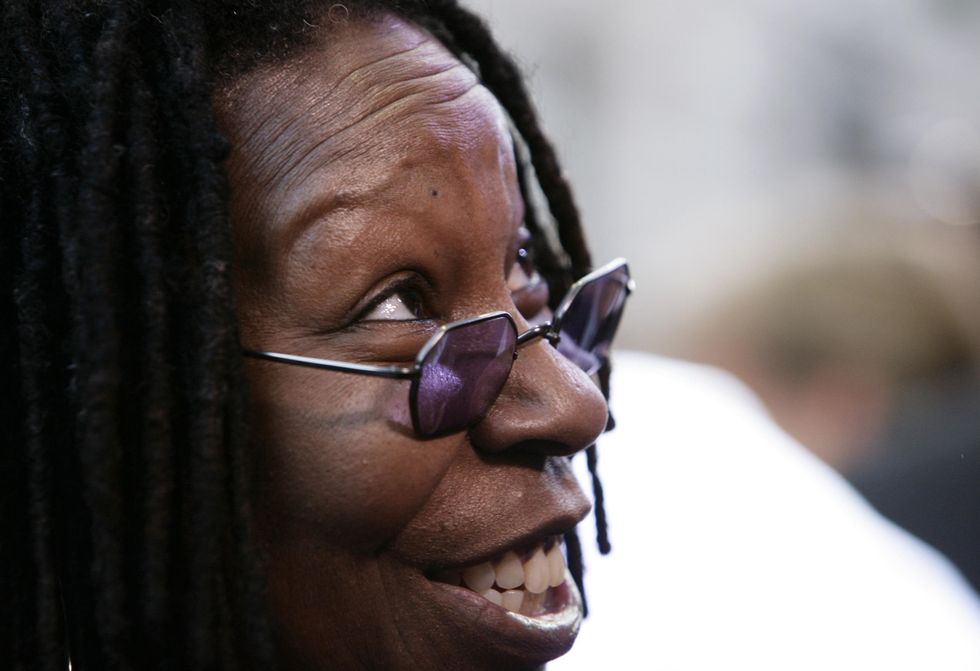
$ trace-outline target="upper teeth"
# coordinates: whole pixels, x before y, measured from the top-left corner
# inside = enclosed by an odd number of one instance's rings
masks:
[[[458,584],[460,576],[463,584],[496,604],[514,612],[528,611],[524,614],[533,614],[534,610],[542,606],[546,589],[562,584],[565,579],[565,560],[557,542],[546,552],[543,544],[536,547],[527,560],[522,561],[516,553],[509,551],[497,559],[466,568],[461,574],[443,576]]]

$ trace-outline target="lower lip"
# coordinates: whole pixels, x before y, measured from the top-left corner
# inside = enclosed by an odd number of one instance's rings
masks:
[[[565,582],[551,589],[547,601],[549,611],[533,617],[511,612],[490,602],[467,588],[432,581],[434,605],[457,621],[468,622],[492,638],[500,653],[530,663],[543,663],[560,656],[570,649],[578,633],[582,617],[581,596],[568,575]]]

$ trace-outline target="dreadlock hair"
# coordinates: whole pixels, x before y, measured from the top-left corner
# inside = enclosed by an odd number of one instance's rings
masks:
[[[3,0],[0,17],[0,124],[0,320],[0,372],[3,382],[0,416],[11,438],[0,454],[1,600],[4,606],[0,653],[7,669],[65,670],[69,657],[75,670],[276,668],[259,564],[250,541],[245,388],[230,279],[232,249],[224,162],[229,150],[211,111],[211,91],[261,63],[285,58],[311,40],[330,3],[314,0]],[[557,295],[591,264],[573,198],[513,61],[497,47],[485,25],[453,0],[361,0],[343,4],[352,17],[391,10],[427,28],[474,68],[511,118],[521,149],[529,159],[519,174],[543,272]],[[544,221],[531,205],[535,181],[548,205],[561,248],[547,244]],[[583,567],[575,533],[566,540],[572,572],[581,588]],[[600,549],[608,552],[601,489],[594,476]],[[595,475],[594,446],[587,461]]]

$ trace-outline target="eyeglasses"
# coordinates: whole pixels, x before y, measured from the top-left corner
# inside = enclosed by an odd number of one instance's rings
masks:
[[[515,322],[508,312],[498,311],[442,325],[422,347],[410,367],[368,365],[244,349],[244,355],[281,363],[333,371],[411,380],[409,403],[414,429],[421,437],[430,437],[462,430],[482,419],[497,399],[518,356],[518,349],[539,337],[547,340],[566,357],[590,375],[598,371],[606,360],[626,299],[634,288],[626,261],[618,259],[582,277],[572,285],[556,309],[551,320],[518,334]]]

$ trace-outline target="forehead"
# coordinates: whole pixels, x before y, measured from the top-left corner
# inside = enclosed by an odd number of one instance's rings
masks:
[[[390,15],[333,29],[317,44],[286,64],[262,69],[243,77],[218,97],[218,113],[232,137],[233,153],[230,165],[233,183],[249,183],[249,193],[235,195],[241,206],[266,209],[265,226],[280,229],[328,210],[381,194],[398,192],[392,181],[404,182],[418,165],[436,166],[449,177],[475,154],[484,154],[497,167],[509,164],[511,148],[505,118],[493,96],[480,85],[475,75],[424,30]]]

